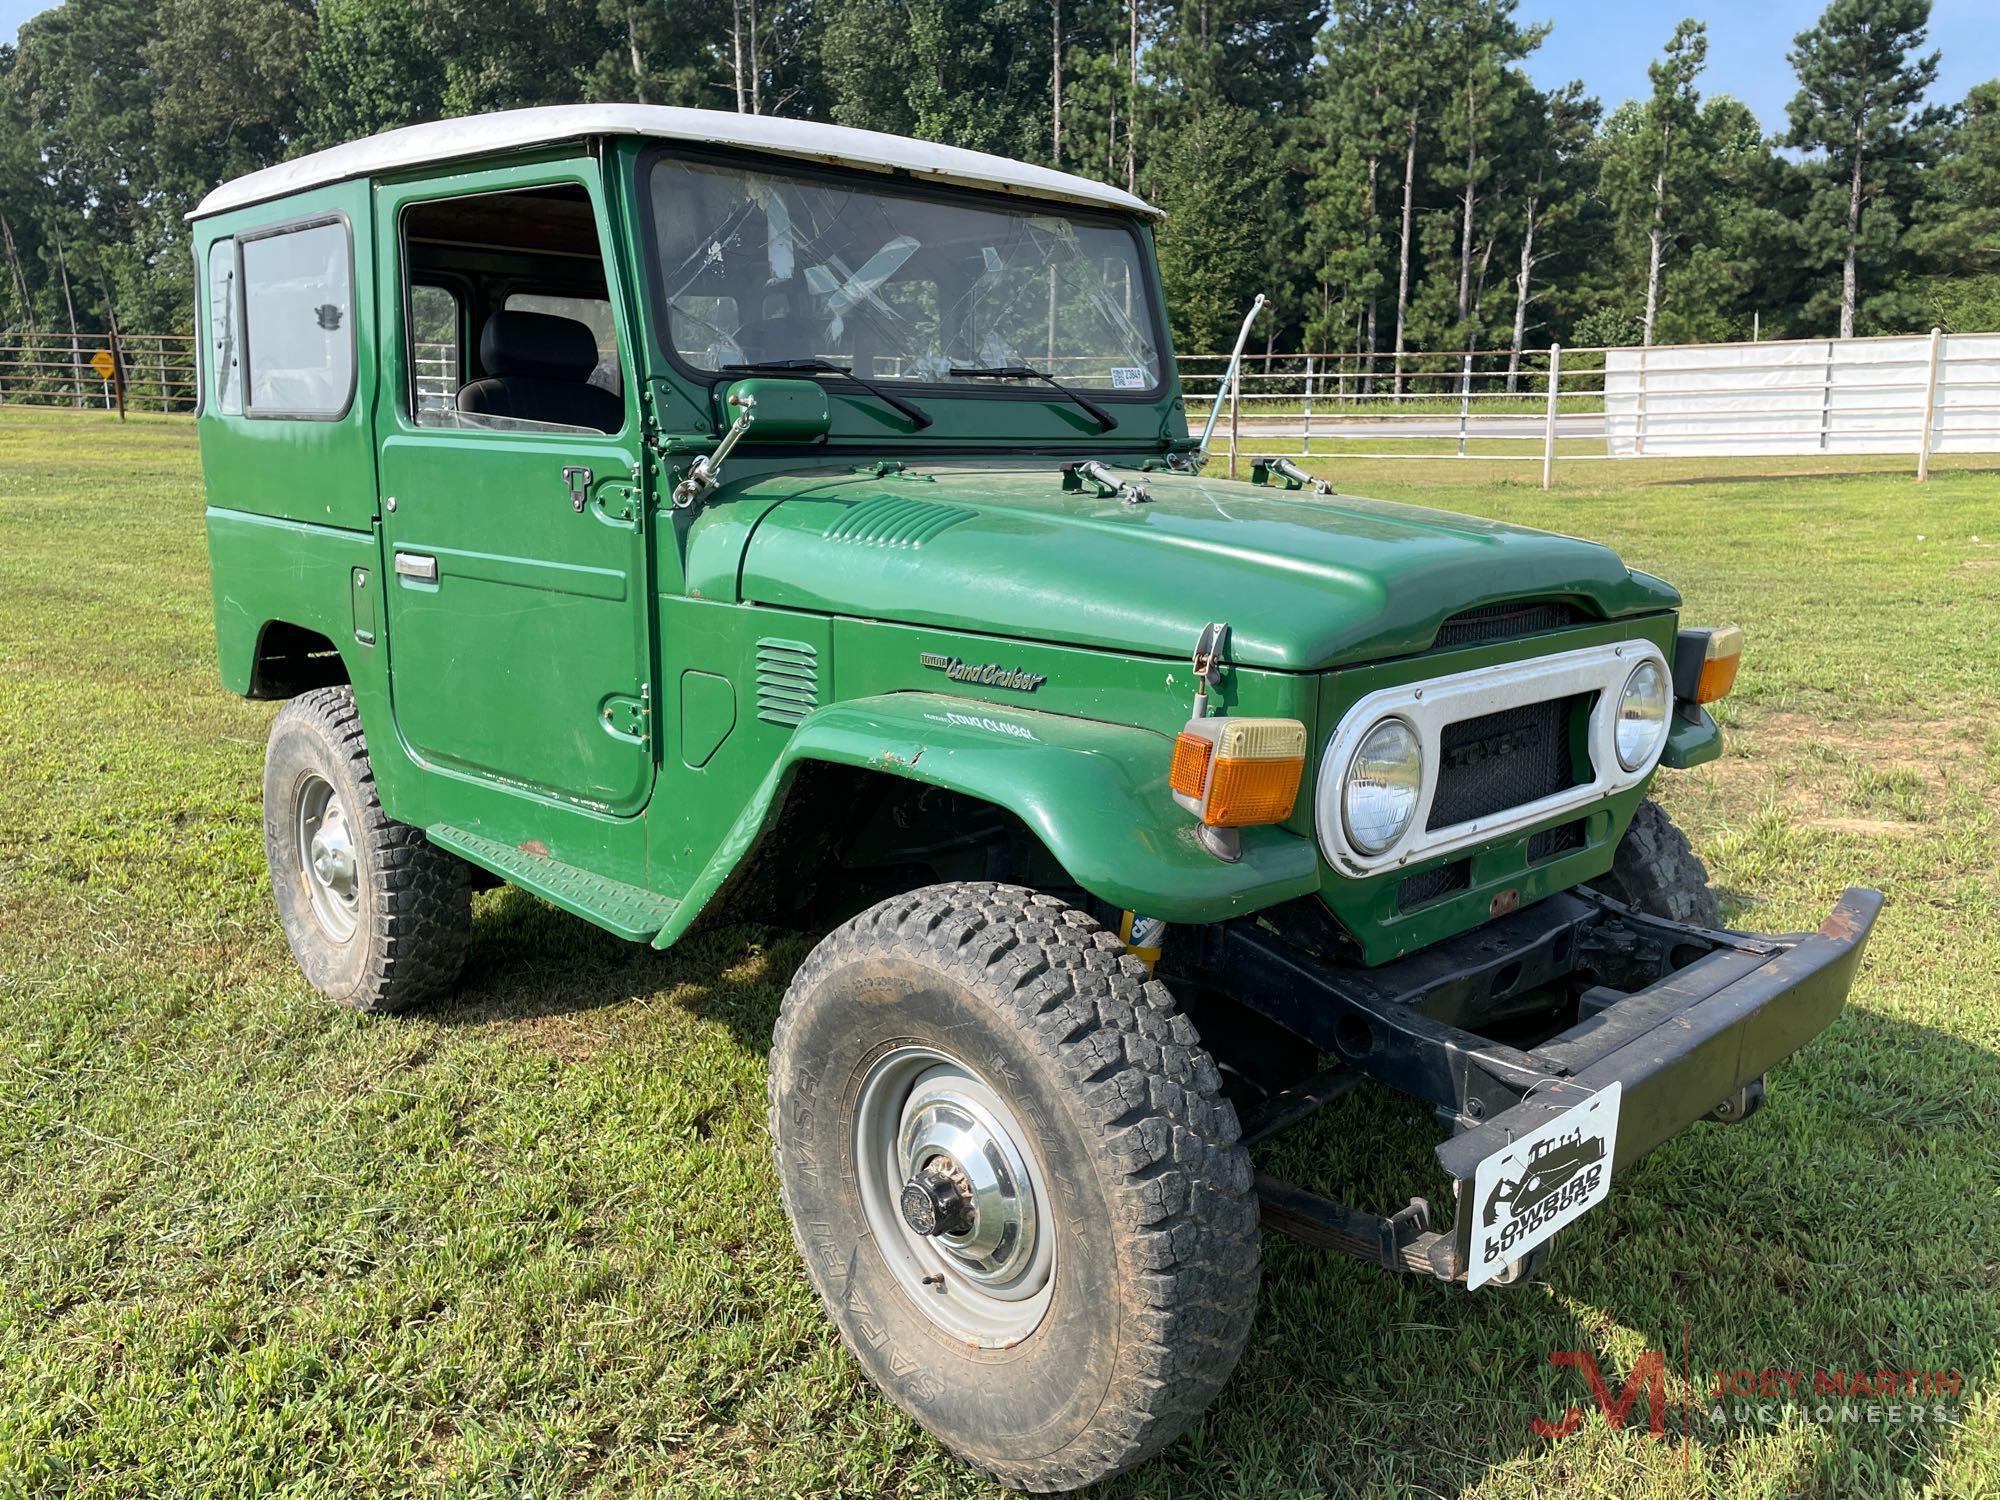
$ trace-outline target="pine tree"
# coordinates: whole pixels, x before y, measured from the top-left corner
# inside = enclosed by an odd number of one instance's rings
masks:
[[[1532,91],[1513,65],[1538,47],[1547,27],[1522,28],[1513,20],[1514,0],[1458,0],[1445,13],[1439,45],[1449,65],[1452,93],[1443,117],[1443,157],[1438,175],[1441,186],[1455,190],[1458,240],[1454,305],[1456,316],[1449,333],[1450,341],[1465,349],[1476,349],[1481,337],[1479,309],[1497,238],[1495,227],[1480,220],[1481,194],[1495,174],[1498,159],[1511,147],[1521,147]]]
[[[1922,97],[1937,76],[1940,55],[1912,56],[1924,42],[1930,13],[1930,0],[1833,0],[1814,27],[1798,35],[1789,56],[1802,86],[1787,108],[1791,125],[1787,144],[1824,154],[1814,209],[1816,227],[1832,227],[1840,267],[1838,336],[1853,337],[1860,308],[1864,252],[1878,281],[1897,256],[1903,235],[1898,216],[1913,196],[1913,177],[1935,145],[1938,112],[1920,108]]]
[[[1168,216],[1157,234],[1161,277],[1168,288],[1171,331],[1177,348],[1190,351],[1228,349],[1267,264],[1260,228],[1260,155],[1266,146],[1260,123],[1245,110],[1218,104],[1193,116],[1177,129],[1153,168],[1152,197]]]
[[[1643,285],[1642,343],[1650,346],[1655,340],[1662,302],[1667,259],[1687,230],[1681,216],[1696,194],[1698,160],[1689,139],[1699,118],[1700,100],[1694,84],[1706,64],[1706,29],[1702,23],[1688,18],[1677,26],[1660,59],[1648,66],[1652,95],[1638,112],[1613,121],[1624,128],[1605,159],[1604,187],[1615,214],[1628,231],[1643,223],[1646,268]]]
[[[1520,195],[1521,231],[1518,265],[1514,279],[1515,303],[1506,384],[1509,394],[1518,390],[1521,355],[1528,329],[1529,311],[1540,294],[1535,289],[1535,269],[1563,249],[1564,233],[1584,208],[1578,178],[1602,108],[1596,100],[1586,96],[1582,82],[1576,81],[1551,94],[1534,96],[1530,104],[1527,176]]]

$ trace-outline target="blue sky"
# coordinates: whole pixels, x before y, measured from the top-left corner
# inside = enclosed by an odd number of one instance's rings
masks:
[[[1522,0],[1519,13],[1524,21],[1553,21],[1555,29],[1526,66],[1537,84],[1549,88],[1579,77],[1609,107],[1648,91],[1647,64],[1656,58],[1680,17],[1691,15],[1708,22],[1708,65],[1699,85],[1705,94],[1730,93],[1750,107],[1770,133],[1786,128],[1785,107],[1798,87],[1785,57],[1796,34],[1812,26],[1826,0],[1736,0],[1722,4],[1692,0],[1656,5],[1617,0]],[[1992,46],[1998,15],[1994,0],[1934,0],[1928,47],[1944,53],[1934,97],[1942,103],[1961,99],[1974,84],[2000,75],[2000,58]]]
[[[1682,15],[1693,14],[1709,21],[1709,66],[1701,85],[1705,93],[1731,92],[1754,110],[1769,132],[1784,128],[1784,108],[1796,86],[1784,56],[1795,34],[1812,24],[1825,0],[1686,0],[1661,6],[1622,0],[1521,0],[1521,18],[1554,22],[1554,32],[1527,66],[1538,83],[1550,87],[1579,77],[1610,107],[1647,89],[1646,69]],[[1934,0],[1931,44],[1945,53],[1936,96],[1945,101],[1960,99],[1973,84],[2000,74],[2000,59],[1994,52],[1995,0]],[[46,7],[46,0],[0,0],[0,41],[11,41],[22,21]]]

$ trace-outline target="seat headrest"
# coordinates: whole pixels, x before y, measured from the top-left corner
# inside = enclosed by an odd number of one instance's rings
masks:
[[[488,377],[529,377],[572,382],[586,382],[598,364],[599,356],[595,336],[586,324],[572,319],[530,311],[504,310],[491,313],[483,329],[480,344],[481,363]]]

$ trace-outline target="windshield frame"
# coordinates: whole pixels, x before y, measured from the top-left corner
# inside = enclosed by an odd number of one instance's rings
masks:
[[[1079,224],[1122,231],[1131,241],[1140,276],[1143,323],[1157,350],[1158,374],[1153,386],[1141,389],[1072,385],[1100,404],[1123,407],[1157,407],[1178,392],[1174,354],[1165,318],[1150,230],[1137,216],[1030,194],[972,188],[912,178],[908,173],[820,163],[764,152],[691,146],[678,142],[656,144],[638,154],[634,170],[635,223],[639,231],[643,292],[647,304],[650,353],[686,380],[708,391],[749,377],[749,370],[712,370],[686,361],[674,347],[652,188],[653,168],[664,160],[790,176],[806,181],[879,192],[888,196],[959,203],[978,208],[1059,213]],[[898,394],[926,402],[1001,401],[1068,404],[1067,398],[1041,381],[1001,382],[990,379],[927,381],[898,379],[885,383]],[[805,374],[833,389],[863,391],[864,387],[851,377],[824,372]]]

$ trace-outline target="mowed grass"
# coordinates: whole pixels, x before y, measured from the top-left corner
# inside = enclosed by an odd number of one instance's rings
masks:
[[[336,1013],[301,982],[274,919],[261,848],[258,777],[271,706],[235,701],[215,685],[196,448],[186,423],[0,412],[0,1495],[984,1494],[988,1489],[870,1391],[834,1338],[793,1259],[763,1132],[763,1056],[782,989],[812,937],[738,926],[661,956],[630,948],[515,891],[481,896],[472,965],[456,999],[392,1020]],[[1745,1129],[1697,1128],[1622,1177],[1606,1206],[1561,1239],[1544,1280],[1514,1292],[1464,1294],[1269,1240],[1259,1321],[1244,1363],[1207,1418],[1161,1459],[1110,1487],[1117,1495],[1526,1494],[1980,1495],[2000,1483],[2000,477],[1989,471],[1704,478],[1663,466],[1579,465],[1544,496],[1527,466],[1326,463],[1344,487],[1601,537],[1685,589],[1691,620],[1742,622],[1751,640],[1723,762],[1663,785],[1746,926],[1813,926],[1846,883],[1877,883],[1890,898],[1848,1014],[1773,1080],[1769,1108]],[[1262,1164],[1382,1211],[1440,1189],[1426,1110],[1371,1086],[1259,1156]],[[1702,1401],[1714,1369],[1959,1370],[1965,1386],[1940,1423],[1818,1421],[1811,1401],[1716,1425]],[[1666,1353],[1666,1436],[1596,1416],[1585,1380],[1549,1353],[1590,1350],[1615,1389],[1648,1349]],[[1568,1438],[1530,1432],[1574,1404],[1590,1415]]]

